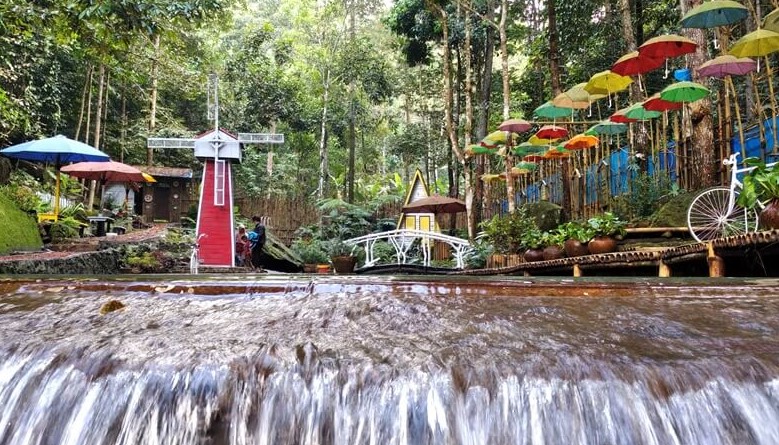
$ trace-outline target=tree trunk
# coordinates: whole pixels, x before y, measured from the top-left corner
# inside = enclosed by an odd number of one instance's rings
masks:
[[[320,130],[319,155],[320,164],[319,173],[319,179],[317,193],[317,198],[322,199],[326,194],[328,169],[327,126],[327,120],[329,97],[330,73],[329,68],[326,68],[324,75],[323,94],[323,103]]]
[[[154,39],[153,50],[154,50],[150,74],[151,80],[150,102],[149,125],[149,135],[152,135],[156,127],[157,98],[158,96],[158,82],[159,64],[161,40],[160,34],[157,34]],[[149,166],[153,165],[153,148],[147,147],[147,165]]]
[[[696,189],[708,187],[716,184],[717,170],[716,152],[713,135],[712,123],[711,102],[706,98],[690,104],[689,117],[692,124],[692,132],[691,145],[696,148],[692,152],[692,181],[691,188]],[[700,29],[685,28],[683,31],[686,36],[698,44],[697,51],[689,56],[690,68],[694,75],[694,80],[699,81],[697,74],[697,68],[708,59],[706,52],[707,44],[704,32]],[[681,0],[682,14],[701,4],[702,0]]]
[[[99,80],[97,106],[95,115],[94,144],[95,148],[100,149],[101,137],[102,108],[103,106],[103,94],[105,83],[106,74],[105,65],[101,62],[99,69]],[[92,180],[90,184],[89,196],[87,209],[92,209],[94,204],[95,197],[96,181]]]
[[[561,88],[560,77],[559,55],[558,34],[556,23],[556,11],[555,0],[548,0],[547,6],[549,41],[549,63],[552,91],[552,97],[556,96],[562,92]]]
[[[87,69],[82,95],[80,111],[77,123],[77,127],[75,133],[75,140],[79,139],[83,121],[85,109],[87,106],[87,101],[88,93],[91,89],[92,80],[93,72],[93,66],[90,64]],[[88,133],[89,129],[88,126],[84,133]]]
[[[503,120],[510,119],[510,94],[509,75],[507,45],[507,24],[509,3],[508,0],[501,0],[501,15],[499,25],[499,33],[501,53],[502,78],[503,94]],[[513,159],[508,149],[504,160],[508,209],[509,213],[513,213],[516,209],[515,198],[516,195],[514,186],[514,182],[511,175],[511,170],[513,167]],[[506,144],[510,147],[512,138],[508,136]]]
[[[485,28],[485,41],[483,61],[481,68],[478,118],[475,136],[475,140],[479,140],[485,137],[488,129],[490,113],[490,103],[493,61],[494,39],[494,33],[491,25]],[[474,200],[476,204],[473,209],[474,226],[478,226],[483,219],[483,207],[485,203],[485,187],[480,178],[485,172],[485,163],[484,159],[477,159],[475,164]],[[492,22],[494,14],[493,2],[489,1],[487,7],[486,21]]]
[[[120,162],[124,163],[124,157],[126,150],[126,139],[128,122],[127,113],[127,96],[126,79],[123,83],[122,90],[121,115],[121,121],[120,144]]]
[[[440,16],[444,43],[443,47],[444,51],[443,58],[443,74],[444,80],[443,91],[445,122],[447,132],[452,152],[463,166],[467,167],[465,157],[463,151],[459,148],[452,110],[453,106],[451,70],[451,51],[448,44],[449,40],[448,15],[445,10],[435,3],[429,1],[428,5]],[[473,199],[472,175],[468,172],[468,168],[464,168],[465,174],[465,198],[468,226],[468,231],[469,239],[473,240],[475,236],[475,228],[472,217]]]
[[[348,124],[348,138],[347,142],[348,152],[348,162],[346,195],[346,201],[350,203],[354,202],[355,169],[356,141],[355,92],[355,82],[353,73],[348,86],[349,113]],[[355,21],[356,9],[353,5],[350,9],[350,43],[354,44],[355,38]]]

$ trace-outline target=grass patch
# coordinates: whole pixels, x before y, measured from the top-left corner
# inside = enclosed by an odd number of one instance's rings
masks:
[[[42,242],[36,221],[26,213],[21,210],[7,197],[0,192],[0,225],[3,229],[0,233],[0,254],[5,254],[14,251],[29,251],[40,250],[42,246]]]

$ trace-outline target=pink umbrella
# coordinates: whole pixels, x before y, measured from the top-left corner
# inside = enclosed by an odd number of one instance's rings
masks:
[[[730,55],[723,55],[703,63],[697,70],[699,75],[706,77],[723,78],[725,82],[726,86],[730,86],[735,100],[735,104],[736,118],[739,124],[739,133],[742,155],[742,159],[746,157],[746,151],[744,145],[743,124],[741,121],[740,109],[734,84],[730,76],[735,75],[745,75],[755,71],[757,68],[757,62],[752,59],[746,57],[740,58]]]
[[[75,177],[80,178],[99,181],[104,184],[110,182],[147,182],[141,171],[136,168],[129,165],[113,161],[107,162],[82,162],[62,167],[61,171]]]

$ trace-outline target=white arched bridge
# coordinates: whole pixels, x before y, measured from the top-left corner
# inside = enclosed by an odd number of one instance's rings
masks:
[[[413,246],[418,246],[417,250],[422,257],[422,265],[429,267],[431,263],[431,250],[435,240],[447,244],[451,247],[452,255],[456,268],[463,269],[465,265],[465,256],[472,247],[468,240],[463,239],[431,231],[404,229],[374,233],[350,239],[345,241],[347,245],[357,246],[362,245],[366,255],[364,267],[371,267],[376,266],[380,259],[375,256],[374,248],[377,241],[386,241],[394,247],[397,264],[410,264],[417,259],[409,255]]]

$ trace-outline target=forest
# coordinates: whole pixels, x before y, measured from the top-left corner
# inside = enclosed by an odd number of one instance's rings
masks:
[[[122,163],[197,168],[198,162],[189,150],[147,149],[148,137],[191,137],[208,129],[206,81],[215,72],[220,82],[220,126],[234,132],[274,132],[286,135],[283,146],[247,146],[236,174],[240,194],[251,199],[320,202],[333,199],[371,208],[384,203],[402,201],[415,170],[420,169],[433,192],[463,198],[468,205],[467,232],[473,238],[480,222],[532,199],[556,199],[572,219],[611,207],[612,201],[587,204],[585,187],[563,178],[559,187],[532,198],[528,187],[544,179],[536,173],[515,177],[516,165],[527,152],[471,149],[491,146],[488,136],[509,118],[528,119],[536,130],[544,124],[565,125],[572,136],[670,84],[662,66],[638,77],[629,87],[550,119],[539,113],[539,107],[595,74],[610,69],[618,59],[653,38],[674,33],[696,42],[695,51],[665,60],[666,71],[689,69],[693,79],[707,86],[711,93],[668,118],[633,124],[624,139],[632,159],[667,159],[668,141],[675,141],[676,172],[666,186],[695,190],[722,182],[724,174],[718,166],[739,131],[776,114],[770,53],[763,58],[764,68],[733,83],[732,94],[724,81],[699,77],[697,68],[716,55],[725,54],[729,43],[761,27],[766,14],[777,8],[776,0],[746,2],[747,17],[729,25],[706,29],[680,26],[680,19],[702,0],[514,0],[398,0],[394,2],[310,0],[166,0],[50,1],[0,0],[0,147],[60,133],[95,146]],[[552,167],[561,178],[572,177],[607,157],[621,143],[609,136],[597,151],[573,154],[572,161]],[[771,135],[759,125],[763,145]],[[653,169],[636,164],[637,176]],[[2,160],[6,179],[13,164]],[[503,138],[511,145],[525,139]],[[738,122],[730,109],[741,110]]]

